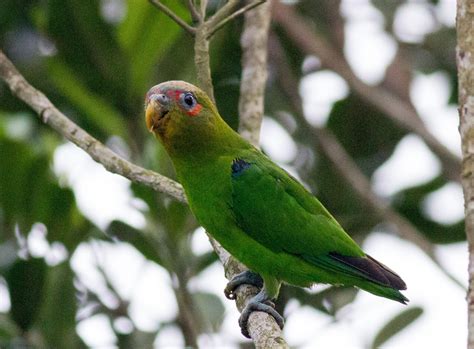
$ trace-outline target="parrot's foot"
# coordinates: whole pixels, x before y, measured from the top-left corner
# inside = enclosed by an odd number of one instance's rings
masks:
[[[274,308],[274,304],[269,298],[264,287],[256,296],[252,298],[242,312],[239,321],[239,325],[241,329],[242,334],[247,338],[251,338],[248,329],[248,322],[250,314],[254,311],[259,311],[267,313],[273,317],[280,328],[283,329],[284,325],[284,319]]]
[[[235,292],[237,288],[241,285],[246,284],[252,285],[256,287],[260,290],[263,286],[263,280],[260,275],[254,272],[247,270],[233,277],[228,283],[224,291],[226,297],[232,300],[236,298]]]

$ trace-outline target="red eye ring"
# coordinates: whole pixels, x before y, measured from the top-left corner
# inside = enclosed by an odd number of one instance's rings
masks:
[[[183,92],[179,94],[179,102],[180,104],[186,111],[189,116],[195,116],[201,111],[202,107],[202,105],[198,103],[196,98],[192,92]]]

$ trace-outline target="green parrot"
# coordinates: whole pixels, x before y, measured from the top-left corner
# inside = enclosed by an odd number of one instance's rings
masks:
[[[398,291],[407,289],[404,281],[394,272],[362,251],[321,203],[296,180],[238,134],[221,118],[216,107],[202,90],[184,81],[168,81],[152,87],[146,95],[145,102],[146,126],[161,142],[172,160],[177,176],[185,191],[191,210],[201,225],[232,255],[251,270],[238,275],[230,281],[225,290],[226,296],[233,299],[235,289],[245,282],[261,288],[260,292],[250,301],[242,313],[239,322],[243,334],[248,337],[247,322],[251,311],[263,311],[271,314],[282,329],[283,319],[274,308],[272,300],[276,299],[282,282],[302,287],[309,287],[316,283],[355,286],[374,294],[406,304],[408,299]]]

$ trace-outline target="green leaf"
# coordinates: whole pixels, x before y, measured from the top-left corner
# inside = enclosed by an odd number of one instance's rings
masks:
[[[399,127],[389,120],[379,111],[356,96],[352,94],[345,99],[336,103],[331,111],[327,126],[331,129],[341,144],[354,159],[364,173],[369,176],[383,163],[390,157],[398,143],[405,133]]]
[[[28,201],[28,196],[30,185],[28,182],[28,173],[34,156],[32,152],[26,144],[6,139],[0,139],[0,207],[2,211],[5,228],[1,238],[6,239],[13,234],[13,229],[14,225],[23,220],[25,212],[24,208]]]
[[[41,307],[41,311],[35,326],[40,328],[48,347],[53,348],[76,348],[82,342],[76,332],[76,321],[75,319],[77,307],[76,297],[75,295],[76,291],[73,284],[74,274],[70,267],[69,263],[66,262],[49,269],[45,285],[44,299]]]
[[[124,118],[120,112],[106,100],[99,95],[94,94],[91,90],[86,87],[80,77],[65,64],[56,60],[52,60],[49,65],[50,77],[59,90],[74,106],[80,112],[86,122],[97,128],[106,135],[117,135],[127,140],[127,133],[124,124]]]
[[[287,286],[282,289],[283,298],[296,298],[303,305],[308,305],[326,314],[333,316],[342,308],[346,305],[351,303],[355,298],[358,292],[358,289],[354,287],[339,287],[333,286],[316,293],[310,293],[305,289],[297,287]]]
[[[213,251],[210,251],[198,256],[194,256],[194,262],[192,263],[191,270],[191,275],[193,276],[197,275],[202,271],[212,264],[218,260],[217,254]]]
[[[141,95],[143,95],[150,86],[148,85],[154,84],[152,72],[157,63],[164,54],[174,55],[169,49],[180,35],[183,31],[181,27],[147,1],[128,0],[127,5],[127,16],[118,28],[118,40],[126,52],[130,60],[131,72],[131,83],[130,90]],[[186,20],[189,16],[188,11],[181,1],[165,1],[164,3],[175,13]],[[189,51],[192,52],[192,47],[188,47]]]
[[[193,294],[193,298],[195,302],[200,315],[201,315],[203,321],[202,322],[206,327],[206,329],[210,329],[214,332],[218,332],[222,324],[224,318],[225,308],[220,298],[214,294],[210,293],[202,292],[198,292]]]
[[[110,224],[106,231],[107,235],[117,238],[121,241],[127,242],[133,246],[148,259],[153,261],[159,264],[163,264],[157,250],[154,246],[155,242],[148,238],[143,232],[136,229],[125,223],[120,221],[114,220]]]
[[[393,206],[404,216],[408,219],[432,242],[438,244],[445,244],[458,242],[466,240],[464,219],[452,224],[442,224],[431,219],[426,216],[423,211],[423,202],[429,194],[441,188],[447,183],[443,176],[439,176],[423,184],[404,189],[395,195],[393,202]]]
[[[127,92],[129,72],[128,62],[116,40],[113,32],[113,28],[110,24],[106,23],[100,13],[100,2],[95,0],[51,0],[47,2],[48,8],[48,33],[53,39],[58,50],[58,54],[53,59],[63,60],[76,74],[84,79],[86,88],[104,97],[110,102],[122,106],[126,110],[128,106]]]
[[[14,338],[20,334],[19,329],[14,322],[9,319],[7,315],[3,314],[0,313],[0,347],[4,347],[4,343],[7,348],[6,344],[7,344]]]
[[[387,341],[410,325],[422,315],[423,311],[422,307],[411,307],[401,312],[388,322],[382,328],[375,337],[371,346],[372,349],[377,349],[381,347]]]
[[[6,274],[5,278],[9,289],[11,305],[11,317],[24,332],[29,329],[36,319],[43,299],[43,294],[47,267],[43,259],[37,258],[31,258],[27,260],[18,260]]]
[[[49,241],[61,241],[71,252],[83,237],[84,231],[83,226],[88,223],[78,210],[75,203],[74,195],[70,189],[60,187],[50,168],[51,161],[50,156],[46,154],[34,144],[0,138],[0,185],[0,209],[2,213],[3,233],[0,241],[7,240],[13,236],[14,228],[17,224],[22,233],[28,232],[33,224],[39,222],[43,223],[48,229],[47,237]]]

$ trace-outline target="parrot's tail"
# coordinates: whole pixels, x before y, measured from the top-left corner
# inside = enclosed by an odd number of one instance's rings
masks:
[[[397,301],[406,304],[409,300],[398,290],[406,290],[406,285],[399,275],[383,264],[368,255],[361,257],[346,256],[336,253],[330,253],[331,258],[350,268],[360,276],[363,276],[365,280],[361,283],[357,283],[357,286],[371,293]],[[369,283],[366,281],[372,281]]]
[[[404,296],[400,291],[392,288],[373,283],[362,283],[356,286],[375,295],[390,299],[399,302],[403,304],[407,304],[410,300]]]

